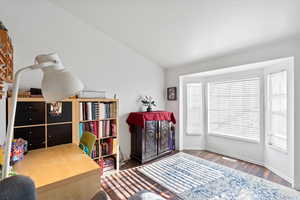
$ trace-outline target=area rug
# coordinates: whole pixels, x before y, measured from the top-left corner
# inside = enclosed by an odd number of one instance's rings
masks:
[[[211,162],[185,153],[179,153],[164,159],[144,166],[138,169],[138,170],[148,177],[174,193],[182,199],[187,200],[300,200],[300,193],[294,190],[252,175]]]
[[[134,195],[138,192],[145,190],[150,191],[159,195],[168,200],[173,200],[177,199],[177,195],[176,195],[167,189],[138,171],[138,167],[136,167],[118,172],[101,178],[101,187],[109,196],[109,200],[125,200]]]

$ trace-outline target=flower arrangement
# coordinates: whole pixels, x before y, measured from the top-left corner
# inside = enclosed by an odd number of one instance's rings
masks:
[[[138,101],[140,101],[142,105],[147,107],[147,112],[151,112],[152,111],[152,107],[156,107],[157,105],[153,97],[151,96],[140,96],[138,99]]]

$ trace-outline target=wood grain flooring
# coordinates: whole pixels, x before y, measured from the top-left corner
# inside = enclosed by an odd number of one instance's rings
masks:
[[[207,151],[191,150],[184,150],[183,152],[187,153],[191,155],[199,157],[216,163],[232,168],[251,174],[268,180],[285,186],[291,187],[291,184],[282,178],[266,168],[259,165],[258,165],[244,161],[235,159],[235,161],[227,160],[228,159],[223,159],[224,155],[218,154],[211,152]],[[125,164],[121,167],[121,170],[127,169],[139,166],[141,165],[138,162],[134,160],[130,160]],[[178,152],[174,152],[170,154],[159,159],[161,159],[174,154]],[[156,159],[155,161],[151,161],[153,162],[157,161]]]
[[[126,164],[122,165],[120,172],[107,176],[102,177],[101,182],[101,187],[109,196],[109,200],[125,200],[132,196],[138,192],[143,190],[147,190],[152,192],[158,194],[168,200],[178,200],[177,196],[166,188],[147,177],[145,175],[138,171],[138,169],[141,165],[135,160],[129,160]],[[286,186],[291,187],[291,184],[264,167],[254,164],[240,160],[236,160],[224,159],[223,155],[218,154],[206,151],[182,151],[184,152],[207,160],[229,167],[263,178],[273,182],[281,184]],[[178,152],[175,151],[170,154],[155,160],[151,162],[153,162],[167,157]]]

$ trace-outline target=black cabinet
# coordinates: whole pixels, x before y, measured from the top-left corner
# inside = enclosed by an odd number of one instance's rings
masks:
[[[41,148],[45,148],[45,126],[39,126],[37,127],[33,127],[19,128],[15,128],[14,131],[14,138],[21,138],[28,141],[28,150],[31,150]]]
[[[22,126],[40,124],[45,124],[45,103],[43,102],[18,102],[17,104],[15,122],[15,126]]]
[[[61,125],[48,125],[47,128],[47,146],[49,147],[62,144],[72,143],[72,124],[65,124]]]
[[[44,101],[38,101],[32,97],[32,101],[29,97],[28,100],[22,101],[17,102],[17,106],[15,119],[14,138],[22,138],[28,141],[28,149],[31,150],[41,148],[49,147],[62,144],[72,143],[72,113],[73,101],[64,101],[59,103],[60,107],[55,107],[55,109],[59,108],[58,111],[53,109],[53,105],[58,105],[56,104],[48,104]],[[8,101],[7,111],[7,115],[11,114],[10,113],[11,106],[11,101]]]
[[[143,163],[147,162],[172,151],[174,147],[173,142],[174,144],[174,136],[173,132],[171,128],[171,122],[162,120],[160,121],[146,121],[144,127],[137,126],[133,125],[131,129],[132,133],[131,134],[131,157]]]

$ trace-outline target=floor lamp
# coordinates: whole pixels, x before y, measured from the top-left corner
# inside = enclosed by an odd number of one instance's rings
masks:
[[[9,174],[10,164],[10,157],[14,126],[17,101],[19,86],[20,77],[23,72],[40,69],[43,73],[43,79],[41,85],[42,92],[43,96],[47,102],[53,102],[62,100],[75,95],[83,90],[83,85],[81,81],[75,76],[70,72],[65,69],[59,57],[56,53],[45,55],[40,55],[35,58],[36,64],[19,69],[15,74],[15,77],[12,92],[12,112],[10,113],[5,143],[5,158],[2,171],[2,175],[1,179],[7,178]]]

